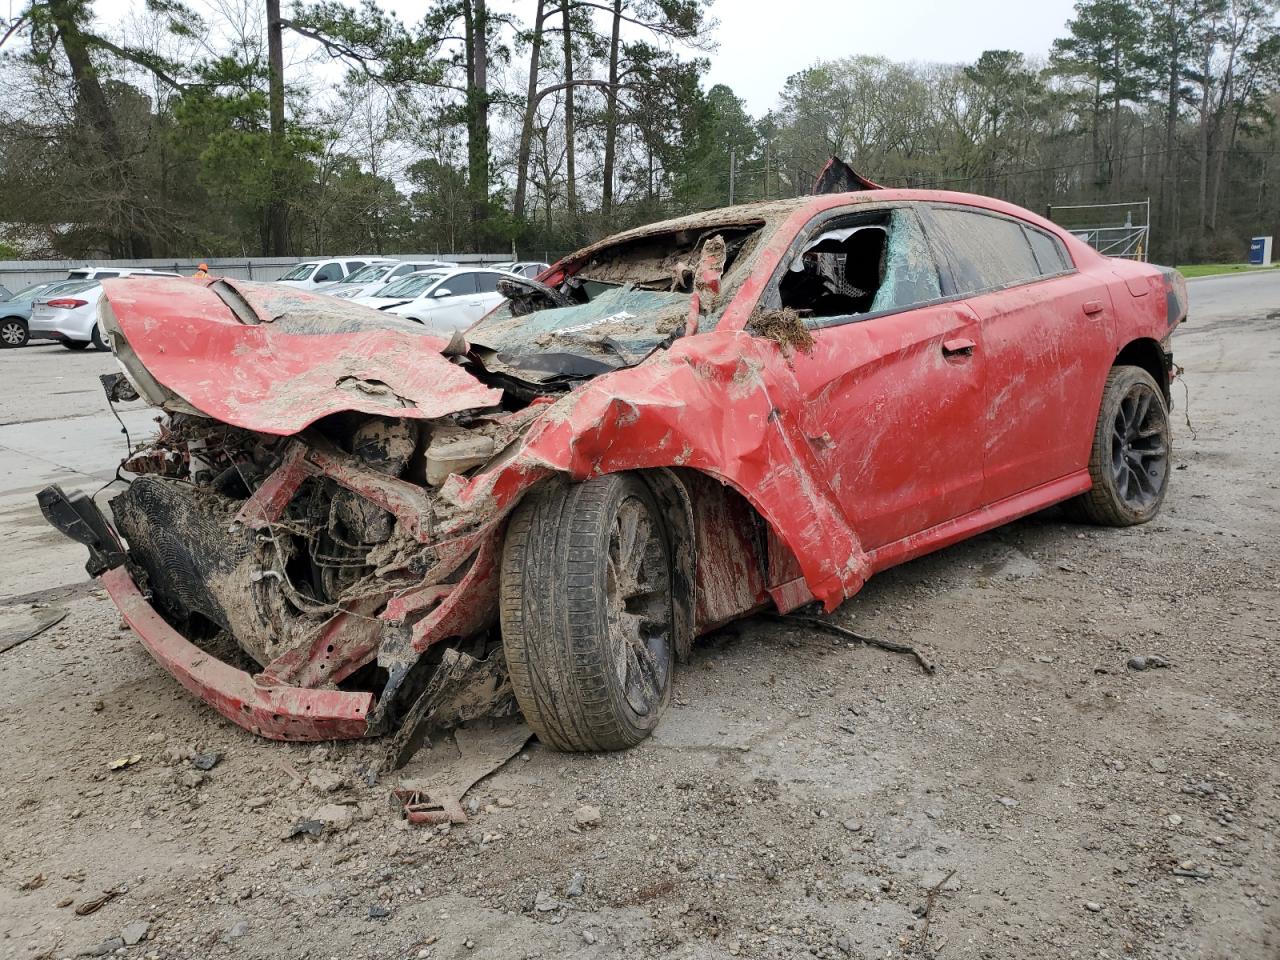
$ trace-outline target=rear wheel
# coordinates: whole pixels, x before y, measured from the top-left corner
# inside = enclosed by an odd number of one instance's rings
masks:
[[[530,726],[545,744],[559,750],[611,750],[635,746],[653,731],[670,698],[674,654],[673,553],[666,525],[649,488],[639,476],[625,473],[597,478],[581,484],[548,484],[528,494],[508,523],[501,568],[501,622],[504,647],[516,697]]]
[[[1130,365],[1111,368],[1104,388],[1089,465],[1093,488],[1068,503],[1070,511],[1094,523],[1110,526],[1126,526],[1147,522],[1158,513],[1167,489],[1171,460],[1171,432],[1165,399],[1158,385],[1145,370]]]
[[[60,342],[67,349],[74,351],[82,351],[89,347],[90,343],[89,341],[64,340]]]
[[[12,348],[24,346],[29,341],[29,332],[26,324],[22,319],[14,317],[0,319],[0,348]]]

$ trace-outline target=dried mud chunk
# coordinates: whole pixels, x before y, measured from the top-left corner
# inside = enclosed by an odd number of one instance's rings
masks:
[[[789,307],[771,311],[758,311],[752,316],[747,325],[748,332],[761,337],[775,341],[783,347],[784,353],[796,349],[809,354],[812,350],[814,341],[812,335],[797,312]]]

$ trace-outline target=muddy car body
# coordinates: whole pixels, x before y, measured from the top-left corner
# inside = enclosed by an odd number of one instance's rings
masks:
[[[995,200],[953,193],[870,189],[712,211],[613,236],[557,263],[537,281],[513,277],[507,303],[449,344],[352,304],[231,280],[108,283],[103,323],[136,390],[167,413],[159,438],[128,461],[137,478],[112,504],[113,527],[86,500],[41,493],[47,517],[91,548],[90,566],[154,656],[190,691],[239,724],[268,737],[299,740],[370,736],[396,729],[442,674],[475,680],[496,694],[507,685],[543,740],[566,750],[626,747],[651,730],[668,699],[673,668],[699,634],[757,609],[841,604],[875,572],[1063,500],[1102,523],[1140,523],[1158,510],[1168,475],[1169,332],[1185,315],[1185,287],[1172,271],[1106,258],[1035,214]]]

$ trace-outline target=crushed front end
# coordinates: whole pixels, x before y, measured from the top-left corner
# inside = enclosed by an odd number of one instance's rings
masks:
[[[139,394],[161,410],[158,434],[121,464],[130,480],[110,501],[110,521],[89,498],[50,486],[38,498],[51,524],[90,549],[89,573],[101,582],[149,651],[184,687],[239,725],[269,738],[305,741],[373,736],[394,730],[427,689],[438,665],[447,658],[452,691],[439,705],[452,722],[509,709],[512,702],[495,630],[499,511],[469,511],[450,501],[448,492],[517,439],[540,409],[504,410],[498,392],[478,384],[439,354],[442,344],[378,323],[335,326],[295,308],[293,329],[273,310],[275,291],[250,306],[264,322],[227,321],[232,334],[257,335],[254,365],[219,371],[208,367],[243,353],[233,344],[208,350],[200,372],[176,376],[164,363],[202,338],[174,329],[180,317],[201,319],[200,334],[208,341],[213,301],[235,294],[175,280],[167,295],[185,299],[162,334],[137,326],[137,316],[155,316],[159,305],[113,297],[102,318],[128,378],[106,378],[109,400]],[[273,362],[289,363],[285,348],[316,342],[305,373],[283,381],[271,375]],[[245,370],[264,376],[262,383],[245,388]]]
[[[241,726],[275,739],[308,740],[370,736],[394,729],[425,685],[445,648],[470,656],[492,695],[485,708],[499,708],[505,679],[490,629],[496,613],[495,523],[461,524],[440,493],[440,479],[481,463],[517,434],[523,418],[517,414],[451,418],[429,423],[346,412],[327,419],[297,438],[261,434],[183,413],[167,417],[153,442],[133,454],[124,467],[136,477],[110,503],[114,530],[90,502],[47,490],[40,500],[50,521],[73,537],[67,518],[84,526],[85,513],[105,550],[98,566],[104,585],[149,650],[185,687]]]

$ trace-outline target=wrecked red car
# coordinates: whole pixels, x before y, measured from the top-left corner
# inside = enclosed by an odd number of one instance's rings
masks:
[[[158,436],[124,464],[135,477],[104,517],[88,499],[48,487],[39,497],[48,520],[90,548],[89,565],[154,657],[188,689],[232,721],[265,736],[295,741],[374,736],[430,715],[467,717],[509,692],[543,743],[566,751],[627,748],[652,731],[671,695],[673,670],[699,634],[756,610],[839,605],[876,572],[1058,502],[1098,524],[1140,524],[1158,512],[1170,476],[1170,332],[1186,315],[1185,286],[1174,271],[1106,258],[1048,221],[1005,202],[955,193],[869,188],[747,206],[674,219],[614,236],[567,257],[535,280],[512,277],[502,306],[450,343],[421,334],[407,321],[336,300],[234,279],[107,281],[101,323],[135,391],[165,413]]]

